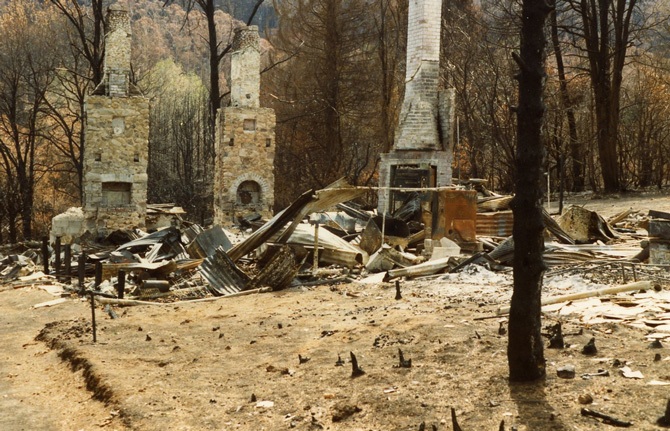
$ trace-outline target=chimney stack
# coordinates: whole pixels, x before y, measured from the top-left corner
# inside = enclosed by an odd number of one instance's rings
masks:
[[[106,23],[104,69],[107,88],[107,96],[128,97],[130,92],[131,34],[130,18],[128,9],[119,3],[117,3],[109,7],[106,18]]]
[[[233,41],[231,63],[231,107],[257,108],[260,107],[260,40],[257,26],[247,26],[249,27],[236,28]]]

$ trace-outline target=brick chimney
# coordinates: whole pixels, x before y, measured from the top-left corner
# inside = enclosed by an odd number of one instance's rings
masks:
[[[441,28],[441,0],[409,0],[406,64],[406,85],[392,152],[381,155],[379,182],[380,187],[407,187],[418,188],[447,186],[451,184],[451,169],[453,140],[454,102],[454,89],[439,89],[440,32]],[[380,189],[378,196],[378,211],[394,212],[406,197],[406,193],[398,191],[392,192],[388,189]]]

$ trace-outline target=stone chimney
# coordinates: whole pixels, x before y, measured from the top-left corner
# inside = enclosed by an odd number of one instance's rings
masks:
[[[131,50],[131,35],[130,16],[127,7],[120,3],[117,3],[109,7],[106,18],[105,27],[106,25],[104,68],[106,84],[106,95],[110,96],[125,97],[129,96],[130,90]]]
[[[249,26],[242,28],[236,28],[232,45],[231,67],[231,107],[257,108],[260,106],[259,96],[260,90],[260,40],[257,26]]]
[[[236,29],[233,41],[231,63],[231,105],[219,110],[217,121],[216,150],[214,182],[214,223],[228,225],[236,222],[241,217],[256,213],[266,218],[271,218],[274,204],[274,177],[275,127],[276,117],[273,109],[260,107],[260,41],[257,25]]]
[[[86,222],[86,229],[97,236],[103,236],[116,229],[144,228],[146,218],[149,121],[149,100],[135,91],[130,82],[131,44],[130,16],[127,8],[118,3],[108,9],[106,17],[104,72],[103,82],[86,100],[84,171],[83,185],[84,193],[84,203],[83,210]]]

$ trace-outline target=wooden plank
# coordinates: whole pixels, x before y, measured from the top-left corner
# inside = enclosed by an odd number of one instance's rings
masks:
[[[641,281],[618,286],[613,286],[595,290],[587,291],[564,295],[542,299],[541,306],[576,300],[612,294],[637,290],[649,290],[653,287],[651,281]],[[509,313],[510,307],[502,307],[497,310],[498,315]]]

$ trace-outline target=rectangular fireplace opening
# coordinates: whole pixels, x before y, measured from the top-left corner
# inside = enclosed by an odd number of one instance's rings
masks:
[[[414,165],[401,165],[391,166],[391,187],[396,188],[424,188],[436,186],[436,174],[437,170],[435,166],[420,164]],[[391,197],[389,204],[388,210],[391,214],[401,207],[407,198],[411,195],[411,191],[392,190]]]
[[[102,206],[111,207],[128,206],[131,202],[131,196],[132,184],[127,182],[102,182]]]

